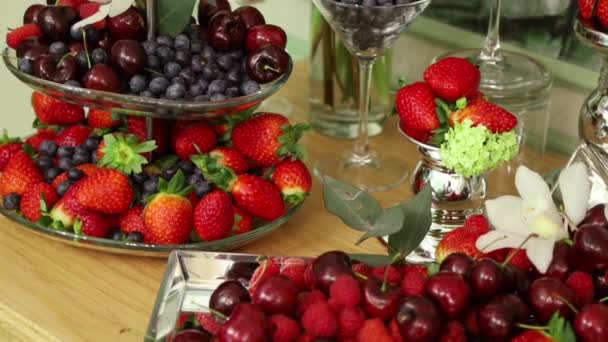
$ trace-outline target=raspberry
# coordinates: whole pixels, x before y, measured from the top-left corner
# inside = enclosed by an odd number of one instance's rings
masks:
[[[401,285],[401,290],[404,296],[416,296],[424,294],[424,288],[426,280],[428,276],[428,271],[426,267],[421,265],[407,265],[403,270],[403,279]]]
[[[249,291],[252,295],[258,285],[262,283],[262,281],[272,276],[278,275],[280,272],[280,267],[276,260],[272,259],[267,259],[262,261],[258,267],[254,272],[251,278]]]
[[[522,249],[518,250],[512,249],[510,249],[507,255],[508,258],[512,253],[516,252],[515,253],[515,254],[511,259],[508,264],[511,265],[520,269],[524,271],[528,271],[532,269],[533,266],[526,253],[526,250]]]
[[[482,215],[472,215],[465,221],[464,228],[467,231],[474,234],[480,234],[478,235],[484,234],[490,231],[488,220]]]
[[[181,312],[178,318],[177,326],[179,329],[183,329],[184,327],[192,317],[193,316],[189,313],[187,313]]]
[[[358,274],[367,277],[371,277],[374,270],[372,266],[362,263],[357,263],[359,264],[354,264],[352,267],[353,271]]]
[[[270,330],[272,333],[272,340],[275,342],[290,342],[296,340],[300,334],[300,328],[297,322],[286,316],[282,315],[274,315],[269,318]]]
[[[509,248],[502,248],[486,254],[480,256],[480,258],[483,257],[487,257],[492,259],[499,263],[501,263],[505,261],[509,254],[510,250]]]
[[[401,273],[393,266],[388,265],[388,269],[387,282],[390,284],[395,285],[399,284],[401,280]],[[374,268],[373,273],[372,273],[374,277],[380,279],[380,280],[384,280],[385,276],[385,266],[380,266],[382,267],[378,267]]]
[[[370,319],[365,321],[361,329],[358,334],[357,339],[358,342],[394,342],[389,332],[383,322],[379,319]]]
[[[349,308],[356,307],[359,303],[361,295],[360,287],[358,281],[348,275],[343,275],[338,277],[330,287],[330,303],[334,309],[340,310],[345,307]]]
[[[305,273],[306,266],[306,262],[302,259],[298,258],[287,258],[281,265],[280,270],[280,274],[292,280],[300,291],[306,288]]]
[[[397,322],[395,318],[390,321],[389,328],[390,333],[392,337],[395,342],[405,342],[401,335],[401,333]]]
[[[580,271],[575,271],[568,276],[566,283],[575,293],[578,301],[578,304],[583,305],[593,302],[594,294],[594,284],[592,276],[590,274]]]
[[[214,316],[210,313],[197,313],[196,312],[195,317],[201,327],[208,332],[213,335],[214,335],[218,334],[221,327],[221,324],[217,322]]]
[[[341,310],[338,316],[339,330],[339,336],[342,341],[345,338],[352,337],[356,337],[363,324],[365,321],[365,316],[363,312],[360,308],[354,307],[348,307]]]
[[[299,336],[296,342],[314,342],[315,340],[315,338],[309,335],[305,334],[300,336]]]
[[[466,342],[467,340],[463,326],[459,322],[453,321],[448,324],[447,328],[448,331],[441,337],[440,342]]]
[[[327,302],[319,302],[310,306],[304,313],[302,320],[302,324],[307,334],[308,334],[314,337],[332,337],[336,335],[338,331],[338,324],[336,316],[334,312]]]
[[[304,279],[306,287],[311,289],[314,288],[314,277],[312,269],[312,262],[309,262],[306,267],[304,273]]]
[[[298,299],[298,304],[297,311],[299,315],[303,314],[310,306],[316,303],[321,302],[325,302],[327,299],[324,293],[318,290],[314,290],[310,292],[301,293]]]

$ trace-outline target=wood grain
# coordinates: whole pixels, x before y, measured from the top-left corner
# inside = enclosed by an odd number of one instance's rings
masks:
[[[162,259],[131,257],[75,248],[37,235],[2,217],[0,221],[0,264],[0,339],[11,341],[142,341],[167,260]],[[359,235],[348,229],[337,219],[324,210],[320,183],[315,181],[313,193],[295,217],[283,227],[263,240],[242,248],[237,252],[277,255],[314,256],[328,250],[338,249],[354,253],[384,253],[382,246],[376,241],[369,241],[360,246],[353,246]],[[294,104],[293,121],[306,121],[308,114],[308,65],[302,63],[297,65],[289,84],[276,96],[284,96]],[[396,130],[396,123],[393,118],[387,122],[386,132],[371,141],[375,146],[406,160],[409,168],[413,170],[417,162],[418,153],[414,146],[403,139]],[[334,153],[348,149],[352,143],[348,141],[337,141],[311,132],[304,140],[313,161],[324,153]],[[512,166],[490,175],[490,198],[499,193],[512,192]],[[526,156],[533,167],[545,172],[560,166],[566,161],[563,156],[547,154],[542,157]],[[412,195],[408,185],[404,184],[399,189],[376,195],[386,206],[406,199]]]

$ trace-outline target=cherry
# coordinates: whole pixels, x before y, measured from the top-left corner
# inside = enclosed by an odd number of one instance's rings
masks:
[[[574,329],[578,337],[584,342],[608,341],[608,307],[602,304],[590,304],[581,309],[575,318],[573,324]]]
[[[376,278],[370,278],[364,282],[363,288],[362,305],[363,309],[368,316],[386,321],[395,316],[399,310],[401,299],[402,298],[400,289],[397,287],[393,287]]]
[[[108,32],[103,32],[100,39],[97,43],[97,45],[107,51],[110,51],[114,41]]]
[[[579,225],[579,229],[586,226],[599,226],[605,229],[608,229],[608,222],[606,218],[605,211],[605,204],[599,204],[590,209],[583,220]]]
[[[514,317],[517,322],[524,322],[529,320],[530,316],[529,308],[523,300],[519,296],[511,294],[506,295],[498,296],[497,300],[510,310]]]
[[[71,53],[77,54],[79,52],[84,50],[84,46],[83,43],[75,41],[73,41],[68,45],[68,49],[69,49]]]
[[[259,25],[263,25],[266,23],[263,14],[256,8],[252,6],[243,6],[238,8],[233,12],[237,15],[238,19],[248,31],[254,27]]]
[[[587,271],[595,269],[605,268],[608,264],[608,230],[598,226],[586,226],[577,230],[574,237],[574,256],[577,267]]]
[[[83,84],[86,88],[95,90],[111,92],[117,92],[121,89],[121,84],[119,79],[115,71],[110,67],[104,64],[97,64],[90,69],[86,74],[83,79]]]
[[[112,37],[115,41],[124,39],[143,40],[146,32],[145,22],[142,16],[138,10],[132,7],[118,16],[108,18],[108,29],[110,32]]]
[[[536,280],[531,285],[529,293],[529,302],[536,317],[541,323],[546,323],[557,310],[563,318],[569,319],[573,316],[574,312],[568,305],[576,305],[576,297],[574,292],[560,280],[553,278],[544,277]]]
[[[527,275],[526,272],[519,268],[510,265],[506,265],[503,269],[504,277],[504,287],[506,291],[509,291],[519,295],[527,295],[530,285],[530,280]]]
[[[219,286],[212,294],[209,303],[209,307],[221,313],[226,316],[230,316],[237,304],[244,302],[250,302],[251,300],[248,290],[238,281],[226,281]]]
[[[124,72],[126,76],[131,77],[141,72],[145,68],[147,59],[145,50],[138,41],[127,39],[117,41],[112,47],[111,52],[111,57],[112,63],[120,68]]]
[[[250,303],[240,303],[234,310],[228,321],[222,326],[218,334],[221,342],[264,342],[269,340],[267,334],[267,322],[263,312],[254,305]]]
[[[46,6],[40,10],[37,17],[37,22],[45,36],[49,37],[53,41],[67,41],[70,36],[70,29],[72,25],[78,18],[78,14],[72,7],[66,6]]]
[[[434,341],[438,339],[442,332],[443,320],[440,311],[434,303],[426,297],[417,296],[415,297],[409,297],[405,298],[396,317],[400,332],[404,340],[414,342],[421,342]]]
[[[259,83],[263,84],[271,82],[275,80],[286,73],[289,65],[290,56],[284,49],[274,45],[265,45],[265,46],[250,54],[248,57],[246,64],[246,69],[248,74],[251,78]]]
[[[226,271],[226,279],[231,280],[236,280],[240,282],[245,285],[247,285],[252,277],[255,271],[260,264],[256,262],[236,262]]]
[[[428,296],[433,299],[439,304],[443,311],[450,319],[454,319],[458,317],[469,307],[471,300],[471,289],[464,279],[458,273],[442,271],[429,278],[425,284],[425,291]]]
[[[444,259],[440,266],[440,271],[447,271],[457,273],[463,277],[467,277],[474,263],[473,259],[469,256],[463,253],[453,253]]]
[[[608,296],[608,270],[603,270],[598,272],[598,273],[594,275],[594,279],[595,291],[596,297],[601,298]]]
[[[37,77],[59,83],[64,83],[70,80],[78,80],[78,76],[79,68],[76,59],[70,55],[66,56],[43,55],[35,59],[34,68],[34,75]]]
[[[209,335],[199,330],[195,329],[186,329],[188,330],[183,330],[176,334],[172,341],[175,342],[208,342],[212,340]]]
[[[199,23],[204,26],[208,25],[213,16],[220,11],[226,11],[231,12],[231,8],[230,3],[226,0],[201,0],[199,3],[198,15]]]
[[[546,276],[564,280],[569,273],[571,269],[570,262],[571,257],[570,248],[565,242],[560,241],[555,244],[553,252],[553,258],[546,273]]]
[[[258,286],[253,294],[253,303],[255,304],[266,313],[270,315],[275,314],[280,314],[289,315],[293,313],[296,307],[298,300],[298,290],[296,284],[290,279],[284,276],[279,275],[270,277],[265,280]]]
[[[16,50],[16,54],[18,58],[23,58],[31,60],[35,60],[39,56],[47,54],[49,50],[49,45],[38,37],[33,37],[25,40],[18,46]]]
[[[510,335],[513,330],[515,322],[514,313],[499,300],[492,300],[491,302],[481,307],[477,314],[477,322],[481,336],[500,339],[505,339]]]
[[[478,261],[471,269],[469,276],[469,283],[475,297],[484,300],[495,296],[503,291],[505,283],[505,276],[501,267],[496,261],[487,258]]]
[[[267,44],[275,45],[283,49],[287,48],[286,47],[287,41],[287,36],[284,30],[278,26],[274,25],[264,24],[266,25],[260,25],[253,28],[248,32],[246,39],[246,46],[248,51],[253,52],[257,50]]]
[[[36,23],[38,23],[38,14],[45,6],[41,4],[35,4],[28,7],[24,14],[23,20],[23,24]]]
[[[217,13],[211,20],[208,27],[208,40],[210,45],[214,48],[220,50],[224,50],[235,49],[241,47],[245,39],[246,33],[245,27],[241,23],[236,15],[226,11],[222,11]]]
[[[340,251],[330,251],[332,252],[327,252],[319,256],[313,261],[312,268],[315,286],[326,293],[329,293],[329,288],[334,281],[342,274],[353,275],[351,261],[348,255]]]

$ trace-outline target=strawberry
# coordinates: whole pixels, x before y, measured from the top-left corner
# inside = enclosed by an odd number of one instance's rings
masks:
[[[84,172],[85,176],[89,176],[99,171],[100,169],[97,165],[91,164],[83,164],[75,167],[75,168]],[[63,172],[53,180],[52,185],[55,189],[63,182],[67,180],[68,180],[67,170]]]
[[[307,195],[310,193],[312,185],[312,177],[305,164],[299,160],[286,159],[277,165],[272,175],[272,180],[282,192],[284,199],[289,205],[296,206],[302,203]]]
[[[244,210],[240,208],[235,206],[234,208],[235,212],[234,225],[232,229],[234,235],[239,235],[244,234],[252,230],[253,226],[253,222],[254,220],[252,216]]]
[[[439,128],[440,124],[439,118],[437,114],[437,105],[435,101],[435,97],[430,87],[426,84],[422,82],[418,82],[404,87],[399,90],[396,96],[396,108],[402,124],[411,130],[418,131],[428,132]]]
[[[463,253],[472,257],[476,257],[479,252],[476,246],[476,242],[479,236],[484,234],[472,233],[468,232],[462,227],[459,228],[455,229],[445,235],[436,248],[435,256],[438,263],[441,263],[449,254],[456,253]]]
[[[50,212],[49,216],[52,221],[52,226],[59,229],[63,229],[73,227],[74,224],[78,215],[86,212],[86,210],[80,205],[76,199],[76,194],[84,181],[81,180],[72,185],[60,200],[56,204]]]
[[[223,239],[229,237],[234,223],[234,207],[228,195],[223,190],[215,190],[201,199],[194,211],[194,227],[200,237],[205,241],[214,241]]]
[[[433,137],[433,135],[432,131],[427,131],[417,130],[413,129],[408,126],[402,121],[400,121],[399,124],[403,132],[409,137],[421,142],[426,143]]]
[[[144,242],[148,243],[149,239],[149,234],[144,221],[144,206],[135,206],[128,210],[119,217],[118,225],[120,229],[124,232],[128,234],[134,232],[140,232],[144,237]]]
[[[22,42],[29,38],[36,37],[41,37],[43,34],[39,26],[34,23],[29,23],[31,24],[26,24],[7,33],[6,40],[7,45],[13,49],[17,49]]]
[[[154,152],[155,155],[164,155],[169,149],[168,123],[166,120],[158,119],[153,119],[153,140],[156,142],[157,148]],[[127,119],[127,128],[129,132],[136,136],[142,141],[147,141],[146,118],[142,117],[130,116]]]
[[[594,294],[594,281],[592,276],[588,273],[580,271],[575,271],[570,274],[566,280],[566,284],[575,292],[577,299],[579,305],[582,306],[593,302]]]
[[[436,62],[426,69],[423,76],[426,82],[432,90],[433,93],[440,98],[449,102],[454,102],[473,93],[478,90],[481,78],[480,70],[469,61],[463,58],[453,57],[447,57]]]
[[[182,134],[185,129],[197,123],[199,123],[199,121],[195,120],[174,120],[172,123],[169,134],[170,138],[170,146],[175,146],[175,143],[178,137]]]
[[[596,9],[596,16],[600,24],[604,29],[608,29],[608,0],[598,0],[597,6]]]
[[[43,129],[38,129],[38,131],[33,135],[29,137],[25,140],[25,143],[30,146],[35,150],[38,151],[42,142],[46,141],[47,140],[54,140],[56,136],[56,132],[52,129],[51,129],[41,128]]]
[[[514,129],[518,122],[517,118],[512,114],[506,110],[490,102],[482,101],[470,104],[463,109],[452,112],[449,116],[449,122],[452,127],[458,123],[462,123],[466,120],[470,120],[473,124],[473,126],[482,125],[489,129],[492,133],[501,133],[508,132]]]
[[[144,214],[144,221],[149,233],[151,242],[158,244],[182,244],[187,242],[193,227],[193,207],[190,201],[186,197],[192,190],[192,186],[184,187],[185,181],[185,177],[180,169],[168,184],[162,177],[159,181],[159,193],[154,196],[145,207]]]
[[[85,118],[85,113],[83,107],[62,101],[50,96],[35,91],[32,95],[32,103],[36,116],[41,123],[48,125],[52,125],[69,126],[78,124],[84,122]]]
[[[0,195],[5,196],[11,193],[22,195],[35,183],[42,182],[44,178],[41,172],[35,164],[31,157],[25,151],[18,151],[9,160],[0,179]]]
[[[305,155],[305,151],[302,146],[297,144],[302,135],[309,127],[305,124],[298,124],[294,126],[289,125],[288,119],[282,115],[270,113],[263,113],[254,116],[247,120],[236,125],[232,132],[232,138],[233,146],[247,157],[252,160],[260,166],[265,167],[276,165],[285,157],[294,156],[300,159],[304,159]]]
[[[482,92],[477,90],[477,91],[474,92],[468,95],[467,98],[468,103],[470,104],[483,101],[488,101],[488,97]]]
[[[474,234],[484,234],[490,231],[489,221],[482,215],[473,215],[468,217],[464,225],[464,230]]]
[[[86,2],[74,8],[78,9],[80,17],[83,19],[85,19],[95,14],[99,11],[101,4],[92,2]],[[103,30],[106,26],[106,20],[105,18],[101,20],[92,24],[93,28],[97,30]],[[73,1],[75,0],[70,0]]]
[[[22,196],[20,204],[20,209],[24,217],[33,222],[38,222],[45,212],[56,204],[59,199],[59,197],[55,189],[51,185],[44,182],[40,182],[31,186]]]
[[[598,0],[578,0],[579,13],[582,18],[585,19],[590,19],[593,17],[597,1]]]
[[[526,249],[509,249],[508,254],[507,252],[507,257],[511,257],[508,263],[510,265],[518,268],[526,272],[532,269],[533,265],[527,256]]]
[[[216,159],[218,164],[226,167],[231,169],[238,175],[243,174],[247,172],[251,166],[251,164],[244,155],[235,148],[225,147],[219,147],[212,150],[209,154],[212,157]]]
[[[90,109],[88,115],[88,127],[96,129],[103,129],[114,128],[122,125],[122,120],[114,115],[110,112],[96,109]]]
[[[134,193],[129,181],[129,177],[122,173],[111,169],[100,169],[99,171],[85,178],[79,190],[76,194],[76,199],[80,205],[89,210],[111,215],[120,214],[128,210],[134,198]]]
[[[140,143],[138,138],[134,135],[130,134],[126,135],[118,133],[116,134],[106,134],[97,149],[98,165],[118,170],[127,175],[141,173],[143,169],[142,166],[148,164],[148,160],[144,155],[155,150],[157,146],[154,140]]]
[[[214,149],[217,144],[217,137],[215,132],[209,124],[203,123],[199,123],[186,128],[185,128],[177,138],[173,147],[176,154],[181,160],[189,160],[192,155],[196,155],[198,153],[207,153]]]
[[[535,330],[528,330],[518,335],[511,340],[511,342],[558,342],[544,332]]]
[[[74,230],[76,234],[82,234],[88,236],[100,238],[106,238],[117,225],[117,221],[116,217],[91,211],[86,211],[79,214],[76,219],[74,225]]]
[[[57,135],[54,140],[58,146],[67,146],[76,147],[84,143],[89,136],[91,135],[92,131],[87,127],[81,125],[69,126],[71,127],[66,128]]]
[[[5,167],[12,156],[22,149],[23,145],[19,138],[10,138],[6,129],[3,129],[3,134],[0,138],[0,172],[4,171]]]

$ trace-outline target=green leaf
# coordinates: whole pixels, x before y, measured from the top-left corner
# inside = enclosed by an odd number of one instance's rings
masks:
[[[82,234],[82,228],[83,223],[81,219],[77,217],[74,223],[73,227],[75,234],[80,235]]]
[[[50,227],[53,223],[53,219],[50,217],[46,215],[44,215],[39,219],[37,223],[42,226],[46,227]]]
[[[389,245],[396,251],[401,251],[404,255],[408,255],[422,242],[429,230],[432,223],[431,209],[432,197],[432,191],[431,187],[428,183],[416,196],[409,201],[400,206],[404,212],[404,220],[401,230],[389,236]]]
[[[468,99],[466,97],[462,97],[456,101],[456,108],[461,110],[467,107],[468,103]]]
[[[379,237],[388,236],[397,232],[401,229],[405,215],[403,210],[401,206],[396,206],[386,210],[375,219],[373,226],[357,241],[357,245],[361,243],[369,238],[374,237]]]
[[[439,272],[440,270],[440,264],[436,263],[432,263],[428,265],[427,268],[428,275],[429,277]]]
[[[182,0],[178,1],[172,0],[156,0],[157,23],[159,34],[165,34],[174,37],[183,31],[190,21],[196,2],[196,0]]]
[[[375,219],[384,212],[382,207],[376,199],[364,191],[354,186],[334,179],[326,176],[324,180],[324,200],[326,209],[331,213],[337,216],[348,226],[353,229],[366,232],[372,229]]]
[[[160,168],[161,172],[169,168],[177,163],[179,159],[177,156],[173,155],[167,155],[155,161],[154,164],[159,170]]]
[[[557,341],[562,342],[572,342],[577,341],[573,330],[569,322],[559,315],[559,312],[555,312],[548,323],[548,333],[551,337]]]
[[[352,260],[358,261],[369,265],[374,267],[385,266],[391,264],[391,257],[386,255],[359,254],[350,254],[351,261]]]

